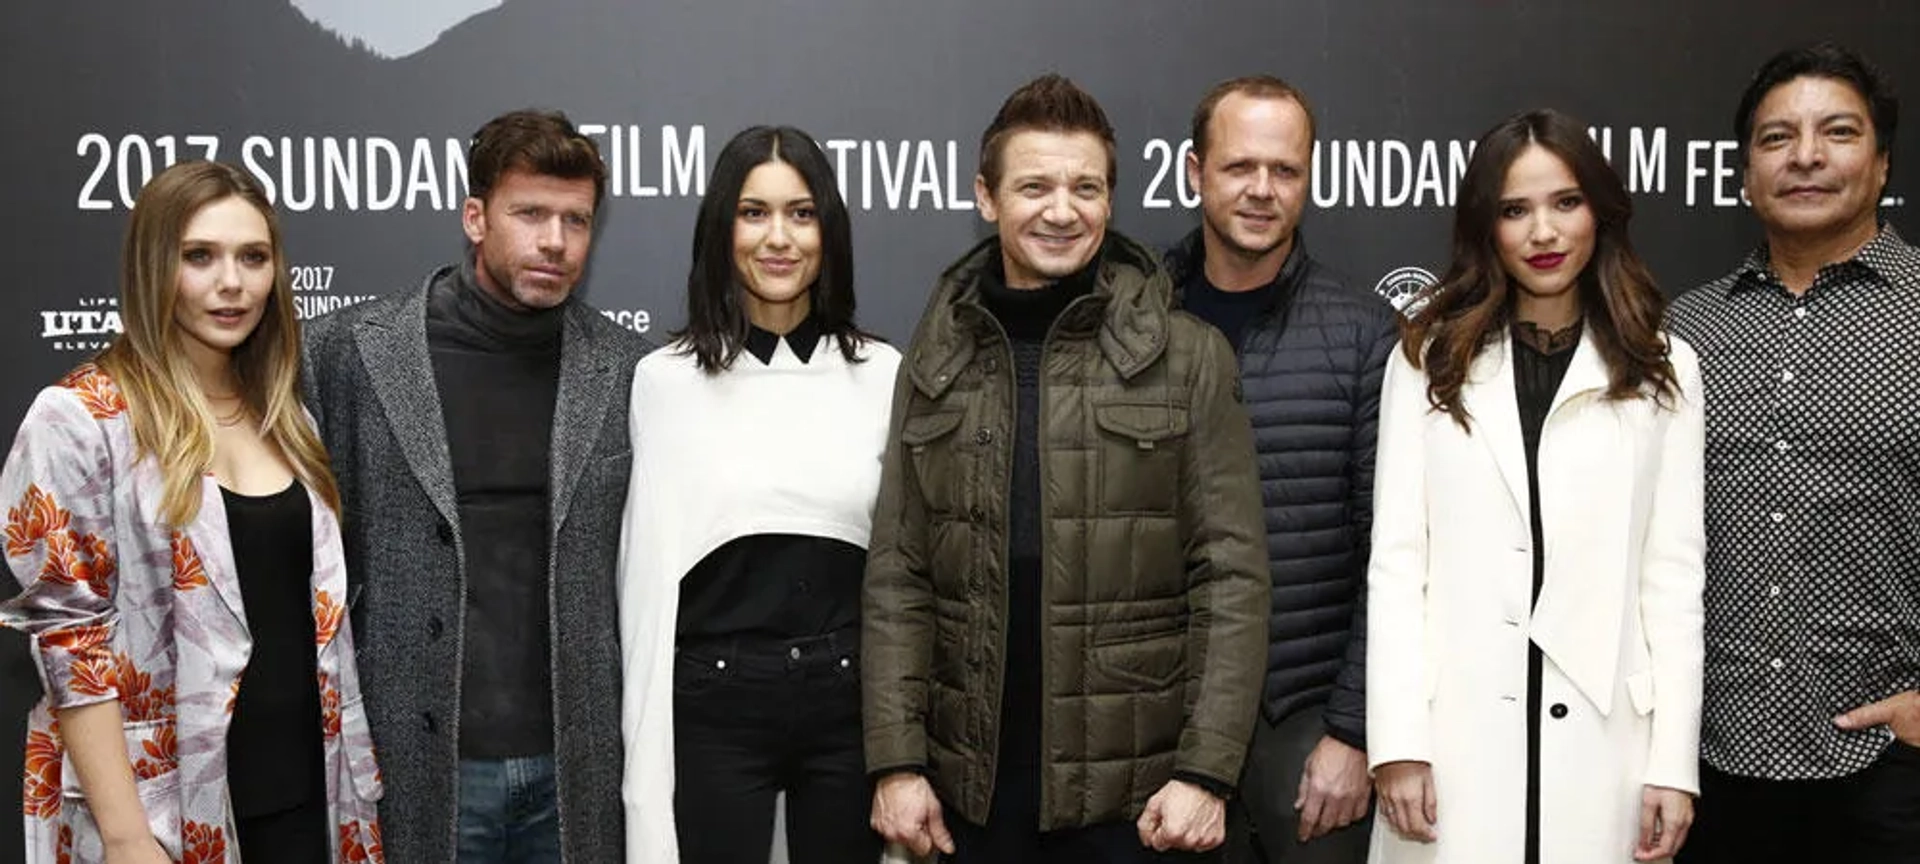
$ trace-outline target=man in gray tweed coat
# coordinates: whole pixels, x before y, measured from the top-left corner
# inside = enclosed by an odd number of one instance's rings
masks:
[[[367,709],[387,789],[381,808],[386,859],[404,864],[617,861],[622,854],[620,694],[615,577],[621,515],[631,459],[624,400],[645,343],[572,295],[585,265],[607,172],[595,146],[561,114],[521,111],[490,120],[472,139],[462,225],[472,247],[462,262],[433,271],[420,287],[319,318],[306,326],[306,394],[342,489],[350,606]]]

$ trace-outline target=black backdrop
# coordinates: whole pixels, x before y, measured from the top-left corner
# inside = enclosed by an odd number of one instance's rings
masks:
[[[1636,241],[1669,291],[1683,290],[1729,268],[1758,235],[1739,201],[1730,149],[1732,106],[1753,68],[1777,48],[1817,38],[1840,38],[1879,60],[1896,79],[1920,87],[1920,6],[1905,0],[1691,0],[1216,0],[1208,3],[1120,0],[894,2],[890,0],[543,0],[194,0],[114,4],[18,0],[0,10],[0,92],[7,121],[0,160],[10,171],[0,251],[12,287],[0,295],[0,427],[8,439],[36,390],[112,338],[117,250],[131,194],[166,160],[208,153],[254,167],[275,189],[303,311],[316,312],[406,287],[462,249],[454,211],[465,188],[460,149],[473,128],[500,110],[531,105],[562,108],[596,132],[618,175],[594,249],[587,299],[657,338],[678,323],[693,213],[713,156],[734,131],[757,122],[795,123],[815,135],[837,160],[853,212],[863,323],[896,340],[906,338],[937,271],[983,232],[969,192],[979,132],[1009,90],[1042,71],[1063,71],[1102,99],[1119,132],[1120,172],[1114,226],[1153,245],[1170,243],[1196,224],[1178,159],[1193,101],[1215,80],[1261,70],[1287,77],[1311,96],[1322,137],[1306,234],[1313,252],[1364,285],[1390,289],[1444,268],[1450,194],[1471,139],[1520,108],[1554,105],[1587,120],[1637,194]],[[0,636],[0,778],[19,776],[21,720],[38,687],[17,635]],[[1906,166],[1918,156],[1913,132],[1899,146],[1884,212],[1913,236]],[[0,816],[0,862],[19,860],[19,821]],[[0,812],[18,813],[18,782],[1,778]]]

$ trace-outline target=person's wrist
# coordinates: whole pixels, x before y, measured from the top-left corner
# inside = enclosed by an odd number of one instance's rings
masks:
[[[923,780],[925,775],[919,771],[908,769],[901,769],[884,774],[879,778],[878,785],[897,786],[903,783],[909,783],[916,780]]]
[[[1215,798],[1224,801],[1230,799],[1234,793],[1233,786],[1206,775],[1190,771],[1178,770],[1173,773],[1172,779],[1195,787]]]
[[[145,847],[149,843],[155,842],[149,829],[142,825],[135,829],[130,826],[118,826],[112,829],[107,826],[101,826],[101,836],[103,845],[109,849],[119,851],[128,851]]]

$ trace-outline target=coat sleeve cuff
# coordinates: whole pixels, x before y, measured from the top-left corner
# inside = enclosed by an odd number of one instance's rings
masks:
[[[118,699],[118,669],[111,643],[113,627],[108,625],[88,625],[45,631],[31,636],[29,644],[47,694],[49,707],[56,710],[74,708]]]
[[[1357,730],[1336,721],[1330,714],[1324,722],[1326,735],[1356,749],[1364,752],[1367,748],[1364,730]]]
[[[923,773],[928,762],[926,754],[926,739],[924,727],[913,723],[903,723],[868,729],[865,736],[865,759],[869,775],[877,777],[885,773],[918,767]]]
[[[926,778],[929,774],[929,770],[925,765],[917,764],[903,764],[872,769],[868,771],[868,778],[871,783],[877,784],[888,776],[901,773],[912,773]]]
[[[1430,737],[1424,732],[1424,720],[1417,728],[1396,730],[1397,734],[1388,734],[1376,724],[1372,725],[1368,739],[1367,760],[1370,772],[1385,764],[1401,761],[1424,762],[1431,764],[1433,760]]]
[[[1234,785],[1221,781],[1216,778],[1190,771],[1176,770],[1173,774],[1173,779],[1180,780],[1200,787],[1217,798],[1224,800],[1229,800],[1234,796],[1236,789]]]
[[[1693,748],[1666,746],[1656,730],[1656,740],[1650,751],[1643,784],[1675,789],[1699,796],[1699,763],[1697,746]],[[1683,741],[1690,737],[1697,741],[1697,736],[1672,735],[1670,740]]]

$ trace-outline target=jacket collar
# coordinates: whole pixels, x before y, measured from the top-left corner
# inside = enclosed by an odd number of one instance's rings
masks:
[[[1825,267],[1862,267],[1887,284],[1901,284],[1901,277],[1920,257],[1915,248],[1907,244],[1894,226],[1883,219],[1875,236],[1847,259],[1831,263]],[[1774,284],[1778,281],[1771,269],[1769,247],[1764,241],[1748,253],[1723,289],[1722,296],[1728,296]]]
[[[1070,304],[1055,325],[1055,332],[1065,337],[1092,336],[1106,360],[1124,378],[1130,378],[1157,361],[1165,349],[1172,294],[1171,285],[1154,252],[1110,229],[1100,251],[1093,293]],[[915,387],[930,398],[942,395],[972,357],[981,336],[994,332],[990,315],[980,303],[979,282],[987,268],[1000,262],[1001,248],[997,236],[984,239],[943,272],[908,352],[907,369]]]
[[[780,342],[784,340],[795,357],[804,365],[809,362],[822,337],[822,330],[815,315],[810,313],[785,335],[777,334],[750,323],[744,343],[744,350],[763,365],[770,365]]]
[[[435,283],[456,276],[456,266],[446,266],[428,275],[420,287],[390,306],[371,312],[355,326],[356,343],[371,376],[375,396],[392,425],[400,453],[444,521],[457,530],[460,523],[443,412],[426,335],[426,305]],[[562,314],[560,369],[555,401],[549,499],[550,536],[556,536],[569,511],[576,480],[592,455],[604,414],[620,392],[614,354],[604,349],[595,330],[598,312],[582,302],[568,302]]]
[[[1518,514],[1524,519],[1531,509],[1524,445],[1520,424],[1513,355],[1516,349],[1509,327],[1504,329],[1481,351],[1469,367],[1468,380],[1462,390],[1462,402],[1469,412],[1471,433],[1489,447]],[[1580,341],[1549,407],[1548,419],[1577,397],[1606,390],[1610,381],[1608,369],[1589,328],[1583,326]]]
[[[1204,276],[1205,249],[1202,228],[1195,228],[1168,250],[1165,256],[1165,266],[1178,302],[1186,284],[1192,279]],[[1282,290],[1276,293],[1276,305],[1285,297],[1290,297],[1309,270],[1310,257],[1306,251],[1304,232],[1296,229],[1292,246],[1280,270],[1268,287],[1279,286]]]

